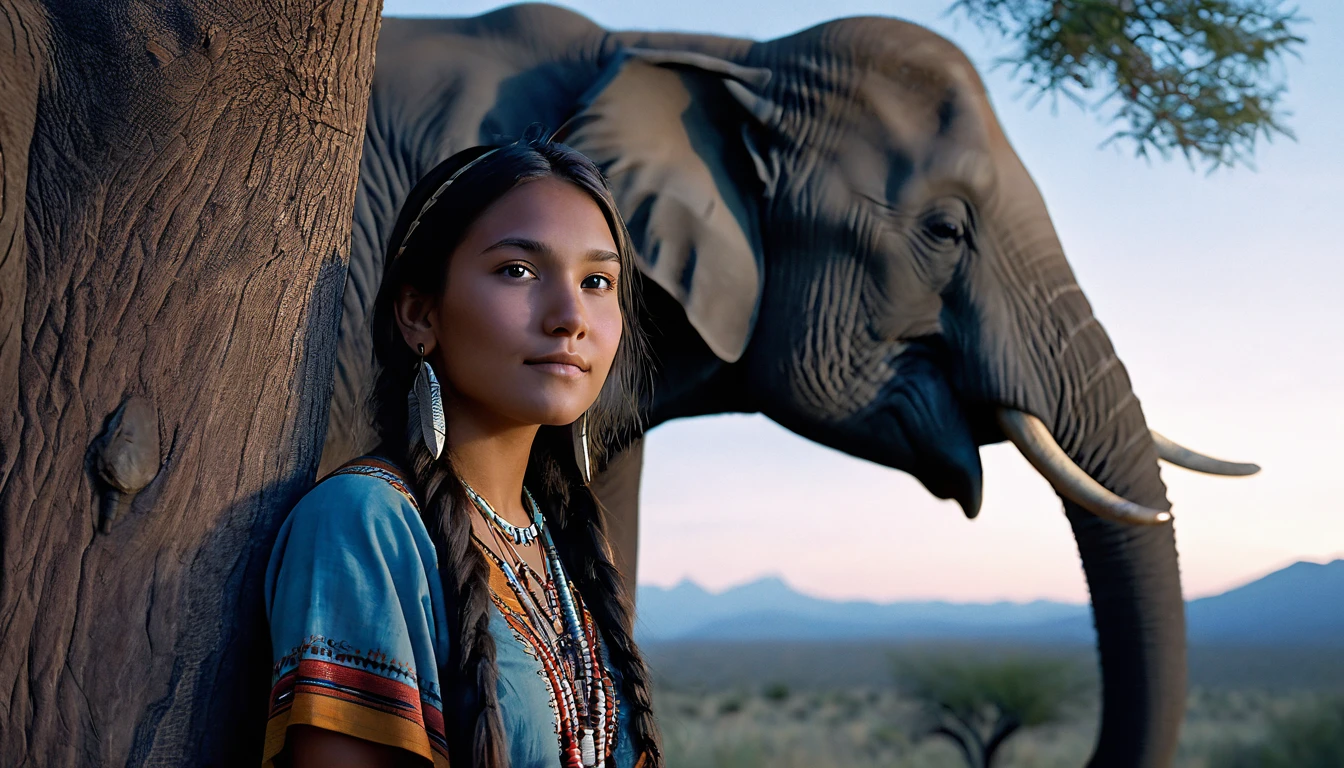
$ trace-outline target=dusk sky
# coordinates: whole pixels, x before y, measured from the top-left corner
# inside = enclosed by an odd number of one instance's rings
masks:
[[[1215,478],[1165,465],[1187,598],[1219,592],[1301,559],[1323,561],[1344,556],[1344,175],[1344,2],[1304,0],[1298,6],[1309,19],[1301,59],[1287,62],[1289,125],[1298,137],[1260,145],[1254,170],[1193,171],[1181,158],[1138,160],[1129,146],[1099,147],[1110,133],[1102,112],[1081,109],[1068,102],[1031,104],[1008,71],[991,69],[1006,44],[958,16],[945,16],[950,0],[680,0],[676,2],[578,1],[562,3],[611,28],[697,31],[767,40],[843,15],[890,15],[920,23],[958,42],[981,71],[1005,131],[1041,189],[1076,275],[1129,372],[1150,424],[1180,442],[1216,456],[1262,464],[1262,474],[1248,479]],[[968,522],[954,503],[936,500],[914,478],[807,442],[760,416],[724,416],[672,422],[647,437],[639,581],[668,586],[686,577],[714,590],[777,574],[801,591],[825,597],[975,601],[1049,599],[1086,601],[1086,586],[1069,526],[1050,486],[1008,444],[984,447],[985,501],[979,518]],[[501,6],[499,2],[387,0],[387,15],[472,15]]]

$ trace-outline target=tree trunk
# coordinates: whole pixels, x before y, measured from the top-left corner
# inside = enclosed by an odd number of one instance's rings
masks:
[[[934,726],[930,731],[930,735],[945,737],[954,743],[966,762],[967,768],[982,768],[983,757],[984,751],[975,728],[970,724],[953,715],[949,715],[949,722]],[[952,721],[958,725],[959,729],[951,726]]]
[[[993,768],[1000,749],[1009,737],[1020,729],[1021,723],[1017,718],[1006,714],[1000,713],[994,726],[990,736],[986,741],[983,748],[983,760],[985,768]]]
[[[108,0],[0,0],[0,403],[0,763],[6,765],[244,765],[258,761],[271,665],[260,589],[271,541],[286,511],[313,479],[325,426],[357,171],[381,5],[376,2],[296,0],[290,3]]]

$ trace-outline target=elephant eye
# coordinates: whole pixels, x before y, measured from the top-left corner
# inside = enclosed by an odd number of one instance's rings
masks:
[[[960,222],[944,215],[929,218],[925,223],[925,229],[930,236],[938,240],[960,243],[964,237],[964,230]]]

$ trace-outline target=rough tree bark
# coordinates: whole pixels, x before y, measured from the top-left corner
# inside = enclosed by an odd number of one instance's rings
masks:
[[[260,586],[270,543],[283,515],[313,477],[322,445],[380,3],[343,0],[285,2],[178,0],[0,0],[0,537],[0,765],[242,765],[258,760],[270,671]]]

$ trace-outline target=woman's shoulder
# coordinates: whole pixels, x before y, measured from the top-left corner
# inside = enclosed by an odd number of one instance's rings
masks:
[[[305,536],[343,533],[347,535],[383,539],[390,535],[400,537],[409,534],[416,539],[427,537],[414,494],[402,470],[387,460],[367,455],[351,461],[326,476],[304,495],[294,507],[284,525],[290,536],[302,531]]]
[[[418,511],[418,502],[411,488],[407,473],[393,462],[378,456],[363,456],[346,463],[320,480],[309,494],[322,492],[333,495],[352,493],[362,499],[373,497],[400,497],[400,502],[405,502]]]

